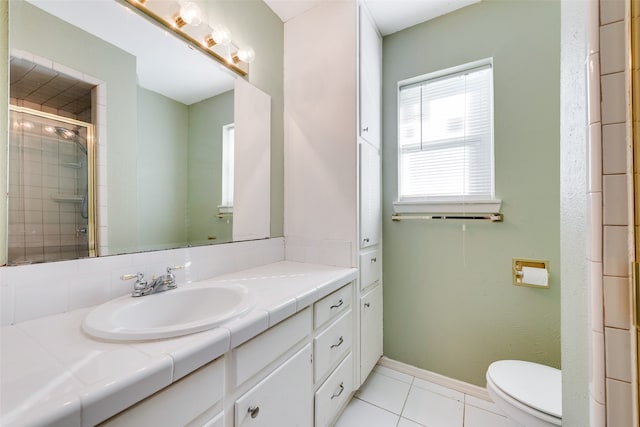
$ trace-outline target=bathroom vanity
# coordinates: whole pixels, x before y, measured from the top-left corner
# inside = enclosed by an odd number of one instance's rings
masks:
[[[125,425],[202,425],[218,427],[292,425],[329,426],[344,408],[357,385],[352,351],[358,344],[354,339],[356,328],[353,313],[357,270],[284,261],[214,278],[219,284],[238,283],[246,287],[256,300],[255,307],[243,316],[210,330],[185,336],[155,341],[111,343],[93,339],[81,331],[81,322],[91,309],[82,309],[4,327],[1,331],[2,349],[2,425],[54,425],[58,426]],[[199,286],[197,282],[180,286]]]

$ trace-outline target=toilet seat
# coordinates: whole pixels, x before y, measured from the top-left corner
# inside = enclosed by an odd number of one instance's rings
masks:
[[[505,360],[492,363],[487,371],[487,389],[494,402],[509,416],[527,426],[546,426],[561,425],[562,414],[561,379],[561,371],[551,367],[530,362],[513,360]]]

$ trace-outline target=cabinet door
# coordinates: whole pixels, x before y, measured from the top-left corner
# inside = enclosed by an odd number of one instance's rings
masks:
[[[359,77],[360,93],[359,106],[360,112],[359,135],[377,148],[380,147],[381,98],[381,39],[376,27],[365,9],[360,7],[360,32],[359,41],[360,47]]]
[[[238,399],[235,404],[235,426],[270,427],[276,426],[287,427],[306,427],[313,424],[313,395],[311,349],[312,345],[308,344],[263,380]]]
[[[361,297],[361,354],[360,379],[362,385],[382,354],[383,336],[382,332],[383,322],[383,310],[382,285],[378,285],[368,293]]]
[[[360,148],[360,247],[363,248],[378,244],[380,240],[381,224],[381,185],[380,162],[380,155],[377,149],[366,143],[361,143]]]

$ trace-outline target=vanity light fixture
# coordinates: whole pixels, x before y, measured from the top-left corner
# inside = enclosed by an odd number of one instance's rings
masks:
[[[180,37],[202,52],[214,58],[225,67],[242,76],[246,76],[249,69],[248,65],[255,59],[255,51],[249,47],[239,49],[232,43],[230,31],[223,25],[215,25],[212,29],[203,17],[200,7],[194,1],[185,1],[180,8],[177,1],[138,0],[122,0],[126,3],[149,17],[173,32]],[[179,7],[179,12],[174,11]]]

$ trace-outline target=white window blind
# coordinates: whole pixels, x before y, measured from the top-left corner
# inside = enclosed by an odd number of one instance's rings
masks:
[[[222,188],[221,205],[218,207],[222,210],[229,210],[233,207],[234,197],[234,150],[235,128],[234,123],[223,126],[222,163]]]
[[[492,68],[490,62],[479,66],[457,68],[454,72],[439,73],[399,86],[399,116],[398,128],[399,166],[399,193],[398,202],[455,202],[459,203],[494,200],[493,110]]]

